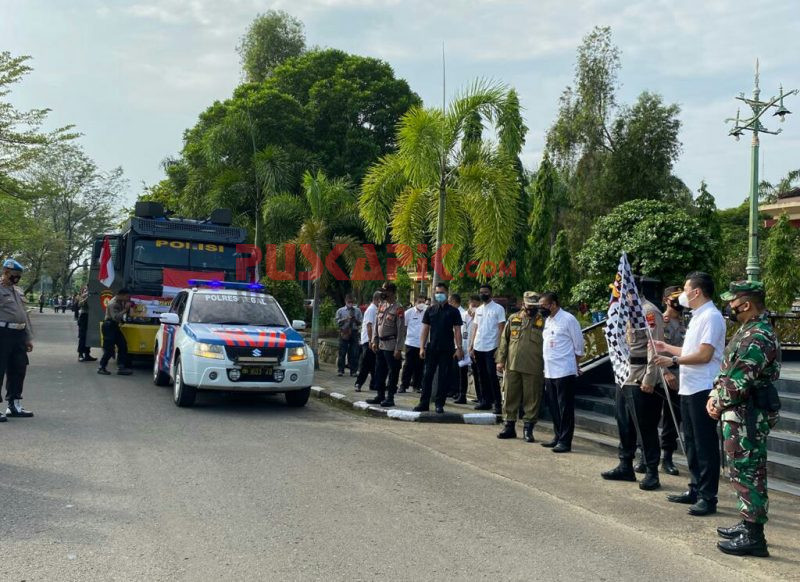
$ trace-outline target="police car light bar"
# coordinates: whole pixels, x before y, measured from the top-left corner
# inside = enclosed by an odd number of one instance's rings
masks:
[[[257,283],[231,282],[227,282],[216,280],[189,279],[188,284],[193,287],[208,287],[216,289],[226,289],[259,292],[266,292],[266,289],[264,285]]]

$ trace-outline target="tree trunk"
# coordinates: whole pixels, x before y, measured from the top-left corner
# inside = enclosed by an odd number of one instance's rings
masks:
[[[318,343],[319,335],[319,321],[320,295],[321,273],[320,276],[314,283],[314,293],[312,311],[311,348],[315,358],[315,370],[320,368],[319,359]]]
[[[263,221],[261,204],[257,203],[256,202],[255,217],[254,225],[255,223],[254,244],[258,251],[263,252],[263,240],[264,236],[263,229]],[[260,281],[260,264],[255,264],[255,275],[256,281]]]

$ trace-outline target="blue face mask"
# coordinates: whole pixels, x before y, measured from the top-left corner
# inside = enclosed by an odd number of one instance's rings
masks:
[[[447,297],[445,293],[435,293],[434,297],[437,302],[442,303],[446,301]]]

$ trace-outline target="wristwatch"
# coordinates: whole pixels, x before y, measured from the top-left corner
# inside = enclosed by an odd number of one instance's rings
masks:
[[[678,364],[678,356],[672,356],[672,364],[675,366],[679,365]]]

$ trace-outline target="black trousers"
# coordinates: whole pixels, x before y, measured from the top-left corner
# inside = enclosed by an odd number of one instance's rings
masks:
[[[25,331],[0,328],[0,385],[5,378],[6,392],[6,400],[22,399],[22,393],[27,366],[29,362],[27,352]]]
[[[115,321],[105,320],[102,325],[103,339],[103,355],[100,361],[100,367],[105,368],[110,360],[115,354],[115,348],[118,367],[128,367],[129,363],[126,340],[118,324]]]
[[[660,458],[658,427],[663,400],[655,393],[649,394],[642,392],[640,385],[630,384],[617,389],[616,394],[616,416],[620,440],[619,449],[619,460],[633,462],[638,444],[638,440],[635,422],[637,418],[642,435],[642,443],[645,465],[652,470],[657,470]],[[635,417],[631,412],[630,407],[631,402],[635,409]]]
[[[559,378],[545,378],[545,394],[551,418],[553,423],[554,441],[570,448],[573,439],[575,422],[574,409],[574,387],[576,375]]]
[[[502,400],[499,382],[497,376],[495,358],[494,358],[496,350],[492,350],[487,352],[475,351],[476,359],[481,385],[481,402],[485,404],[494,405],[498,408],[501,406]]]
[[[472,373],[473,379],[476,395],[476,399],[480,402],[482,402],[482,391],[480,381],[480,376],[478,367],[476,362],[472,360],[470,366]]]
[[[420,348],[410,346],[406,346],[405,351],[405,359],[402,370],[402,375],[400,383],[401,388],[406,390],[410,387],[417,389],[421,389],[421,381],[424,368],[424,362],[419,356]]]
[[[680,397],[676,391],[666,389],[656,388],[657,392],[662,396],[661,425],[660,441],[661,449],[668,452],[673,452],[677,450],[678,446],[678,433],[666,398],[669,397],[678,425],[680,426],[682,417],[681,410]],[[664,396],[665,391],[669,396]]]
[[[453,367],[452,372],[454,380],[452,384],[455,384],[456,399],[466,399],[468,387],[468,370],[467,366],[459,367],[457,359],[453,359]]]
[[[376,359],[375,354],[370,347],[368,341],[360,345],[359,369],[356,384],[362,387],[368,375],[370,376],[370,390],[375,388],[375,374]]]
[[[79,355],[86,356],[90,355],[90,348],[86,345],[86,341],[88,326],[88,312],[84,312],[79,315],[77,322],[78,330],[78,348],[77,350]]]
[[[690,475],[689,490],[697,493],[698,497],[711,501],[716,501],[718,491],[720,471],[720,462],[719,439],[717,432],[717,421],[709,417],[706,409],[706,405],[710,390],[706,390],[689,396],[681,395],[682,426]]]
[[[452,376],[453,350],[428,350],[424,361],[425,369],[422,385],[422,392],[420,398],[420,405],[427,407],[430,403],[432,392],[434,376],[437,376],[437,385],[435,397],[435,404],[437,407],[444,406],[449,388],[449,381]]]
[[[401,365],[401,360],[394,357],[394,350],[379,350],[376,355],[375,385],[377,393],[377,397],[384,398],[388,390],[388,398],[392,400],[396,392]]]
[[[345,361],[347,361],[347,367],[353,375],[358,371],[359,349],[359,345],[357,336],[353,336],[347,340],[340,339],[339,344],[339,349],[337,365],[339,373],[343,373],[345,368]]]

